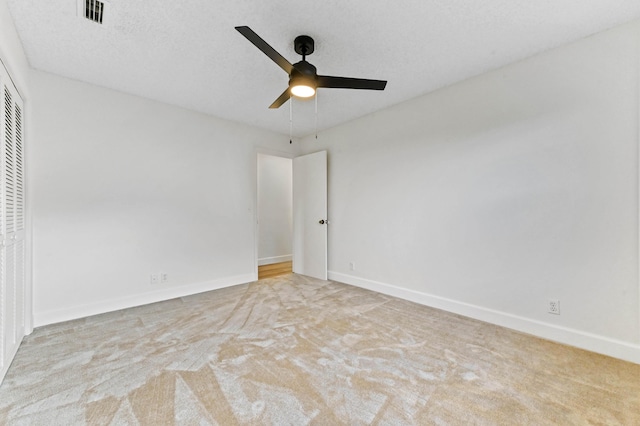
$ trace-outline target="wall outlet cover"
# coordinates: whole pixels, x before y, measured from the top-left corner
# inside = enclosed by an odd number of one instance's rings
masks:
[[[560,303],[558,299],[549,299],[548,304],[548,313],[559,315],[560,315]]]

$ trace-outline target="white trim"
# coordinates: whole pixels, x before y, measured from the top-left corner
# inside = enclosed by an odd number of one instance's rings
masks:
[[[257,281],[257,274],[246,274],[198,283],[159,290],[154,292],[120,298],[101,302],[38,313],[34,314],[34,322],[36,327],[77,319],[100,314],[158,302],[224,288],[246,283]]]
[[[292,256],[293,255],[289,254],[288,255],[284,255],[271,257],[262,258],[258,259],[258,265],[260,266],[272,264],[277,263],[292,261]]]
[[[636,260],[638,265],[637,269],[638,277],[638,303],[637,307],[638,315],[638,338],[640,342],[640,55],[636,52],[636,91],[637,95],[636,100],[636,113],[637,117],[636,122],[636,136],[637,158],[636,170],[637,178],[638,204],[636,213],[637,217],[637,223],[638,239],[636,248],[637,252],[637,256]],[[640,45],[638,41],[638,34],[637,34],[635,40],[636,47],[634,51],[637,52]],[[636,30],[637,33],[640,32]]]
[[[4,68],[6,75],[21,99],[22,99],[24,103],[24,98],[22,95],[22,93],[18,88],[10,72],[9,73],[9,69],[2,59],[2,57],[0,57],[0,65]]]
[[[260,154],[270,156],[285,158],[293,159],[295,156],[293,152],[291,152],[257,146],[255,149],[256,159],[256,170],[257,168],[257,154]]]
[[[29,168],[32,155],[31,142],[30,138],[31,120],[29,116],[30,106],[27,101],[23,101],[23,165],[24,169],[23,173],[25,198],[24,199],[25,229],[25,313],[24,332],[26,336],[33,332],[33,265],[32,208],[31,181]]]
[[[384,294],[411,301],[417,303],[519,331],[546,339],[635,363],[640,364],[640,344],[635,344],[573,329],[559,326],[462,302],[358,277],[329,270],[329,279]]]
[[[3,380],[5,377],[14,359],[17,352],[21,345],[21,344],[22,343],[14,345],[12,349],[11,347],[11,351],[8,355],[5,360],[6,361],[4,365],[0,371],[0,384],[2,384]]]

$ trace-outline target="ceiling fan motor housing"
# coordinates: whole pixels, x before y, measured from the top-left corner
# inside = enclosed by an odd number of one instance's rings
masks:
[[[315,79],[318,73],[315,66],[306,61],[300,61],[293,64],[293,69],[291,72],[292,79],[296,74],[301,75],[305,77],[310,77]]]
[[[313,87],[316,87],[317,74],[317,70],[315,66],[306,61],[301,61],[294,64],[293,69],[290,75],[289,83],[291,87],[293,83],[298,82],[313,82]]]

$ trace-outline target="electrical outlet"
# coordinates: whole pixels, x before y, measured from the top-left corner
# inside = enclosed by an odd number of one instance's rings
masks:
[[[557,299],[549,299],[548,304],[548,313],[554,314],[556,315],[560,315],[560,301]]]
[[[158,274],[151,274],[150,277],[150,283],[153,284],[158,284],[160,282],[160,278]]]
[[[351,271],[355,271],[355,261],[351,261],[349,264],[349,267]]]
[[[160,282],[165,283],[168,281],[168,274],[164,272],[161,272],[160,275]]]

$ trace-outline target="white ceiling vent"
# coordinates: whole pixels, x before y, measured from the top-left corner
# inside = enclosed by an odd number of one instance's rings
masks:
[[[95,22],[99,24],[104,25],[106,21],[106,17],[109,10],[109,3],[103,1],[97,0],[77,0],[77,10],[78,16],[83,17],[91,21]]]

